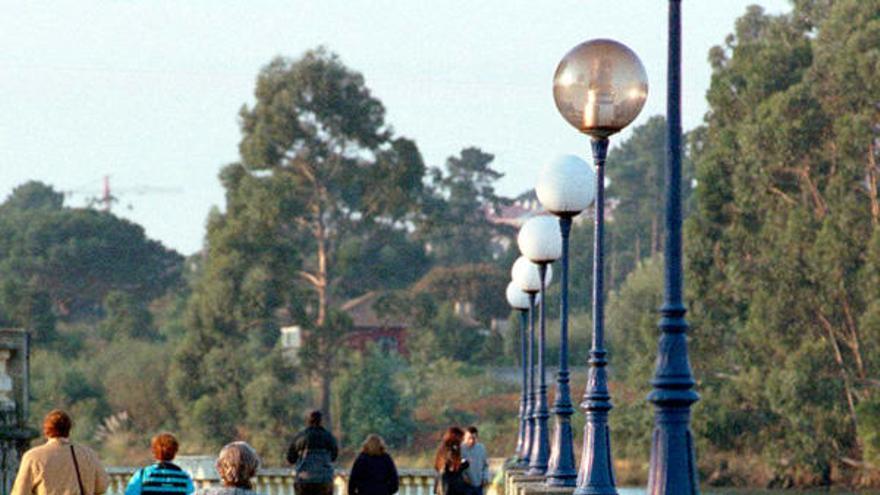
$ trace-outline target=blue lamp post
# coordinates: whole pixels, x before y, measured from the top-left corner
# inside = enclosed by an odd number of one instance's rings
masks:
[[[528,313],[531,305],[529,295],[522,291],[514,282],[510,282],[506,289],[506,298],[512,309],[516,310],[519,315],[519,332],[521,348],[521,358],[522,384],[519,408],[519,425],[516,449],[516,465],[520,467],[527,467],[527,457],[524,459],[524,449],[528,441],[526,437],[527,431],[527,410],[529,395],[527,349]]]
[[[593,337],[589,363],[590,367],[588,382],[582,406],[586,412],[584,443],[575,495],[593,495],[616,494],[608,424],[608,413],[612,407],[607,385],[606,354],[604,343],[604,168],[609,142],[608,138],[633,121],[644,105],[648,90],[646,73],[637,56],[625,46],[613,40],[598,39],[581,43],[568,52],[559,63],[554,77],[553,92],[555,103],[562,116],[575,128],[592,138],[592,148],[596,171],[595,219],[593,282]]]
[[[655,429],[653,434],[647,493],[653,495],[679,494],[686,495],[697,495],[699,490],[692,434],[689,427],[691,406],[700,398],[693,388],[695,383],[689,363],[686,333],[688,328],[682,294],[681,192],[681,0],[669,0],[668,48],[666,205],[665,226],[666,230],[664,299],[659,327],[662,332],[658,344],[658,356],[652,391],[647,399],[655,405]]]
[[[544,327],[542,322],[537,341],[537,362],[538,374],[536,378],[534,367],[530,368],[531,408],[529,420],[531,427],[529,443],[526,447],[528,454],[528,475],[543,475],[546,468],[547,458],[549,454],[549,442],[546,429],[546,421],[549,416],[547,407],[544,355],[545,341]],[[520,256],[515,262],[512,269],[512,276],[514,283],[530,296],[532,304],[531,334],[534,341],[534,324],[535,302],[540,302],[541,319],[543,323],[543,307],[544,300],[543,291],[552,279],[552,268],[546,264],[535,264],[524,256]],[[533,359],[531,364],[535,364]]]
[[[569,237],[573,218],[590,205],[594,201],[595,181],[595,174],[586,162],[576,156],[566,155],[557,158],[542,169],[536,188],[538,198],[545,209],[557,216],[562,240],[560,288],[561,294],[559,369],[557,375],[557,385],[554,403],[552,410],[556,417],[547,472],[547,484],[553,486],[571,487],[576,485],[577,471],[575,463],[571,417],[574,412],[570,396],[568,361],[568,307]]]

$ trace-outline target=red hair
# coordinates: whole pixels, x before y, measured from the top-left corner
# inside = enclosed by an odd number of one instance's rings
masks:
[[[67,438],[72,427],[72,421],[68,414],[62,410],[56,409],[51,411],[44,417],[43,428],[46,437],[51,438]]]
[[[434,467],[437,471],[442,473],[445,469],[456,471],[460,468],[462,460],[461,457],[460,446],[464,436],[464,432],[461,428],[453,426],[447,429],[443,436],[435,457]]]
[[[161,433],[161,434],[154,436],[151,441],[151,449],[155,459],[161,461],[170,461],[174,459],[179,448],[179,443],[175,437],[169,433]]]

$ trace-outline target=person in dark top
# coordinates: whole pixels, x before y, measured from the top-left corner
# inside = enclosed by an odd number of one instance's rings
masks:
[[[171,462],[175,457],[179,447],[177,439],[169,433],[163,433],[153,437],[151,441],[151,450],[157,462],[151,465],[139,469],[131,478],[125,491],[125,495],[188,495],[194,492],[193,482],[189,475],[178,466]]]
[[[461,450],[461,443],[465,433],[460,427],[450,427],[445,433],[436,454],[434,466],[437,473],[434,490],[437,495],[471,495],[471,489],[465,473],[469,465],[467,460],[462,459]]]
[[[378,435],[370,433],[363,444],[361,452],[355,460],[350,472],[348,483],[348,495],[392,495],[398,491],[399,485],[398,473],[394,462],[388,453],[384,440]]]
[[[320,411],[314,410],[309,413],[306,418],[307,427],[296,435],[292,441],[287,451],[286,458],[289,463],[295,466],[295,472],[294,489],[297,495],[333,495],[334,463],[338,455],[338,449],[336,440],[331,433],[322,427],[322,415]]]

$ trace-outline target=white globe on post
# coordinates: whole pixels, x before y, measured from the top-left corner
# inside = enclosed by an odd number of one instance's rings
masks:
[[[523,255],[534,263],[545,264],[558,260],[562,253],[562,238],[558,220],[554,217],[546,215],[539,215],[531,218],[524,223],[520,230],[517,238],[518,246]]]
[[[528,293],[538,293],[540,290],[540,278],[538,269],[538,265],[534,263],[524,256],[520,256],[514,263],[511,270],[511,275],[514,282],[520,289]],[[545,279],[545,288],[552,280],[552,266],[548,264]]]
[[[506,297],[509,304],[513,309],[522,310],[529,310],[529,299],[528,294],[521,289],[517,284],[511,281],[506,288]]]
[[[543,167],[540,173],[535,190],[538,198],[544,208],[555,215],[562,216],[575,216],[588,207],[595,200],[596,178],[595,170],[585,161],[575,155],[561,155]]]

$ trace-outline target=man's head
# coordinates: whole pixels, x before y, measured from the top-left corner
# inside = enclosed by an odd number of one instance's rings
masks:
[[[320,427],[322,424],[322,414],[320,410],[311,410],[306,416],[306,425],[310,427]]]
[[[47,438],[68,438],[72,425],[72,421],[68,414],[62,410],[58,409],[51,411],[44,417],[43,428],[44,433]]]
[[[178,450],[179,446],[177,439],[172,435],[168,433],[161,433],[161,434],[154,436],[151,441],[151,449],[155,459],[159,461],[170,461],[174,459]]]
[[[468,426],[466,430],[463,442],[465,446],[469,447],[473,447],[477,443],[478,439],[478,429],[474,426]]]

